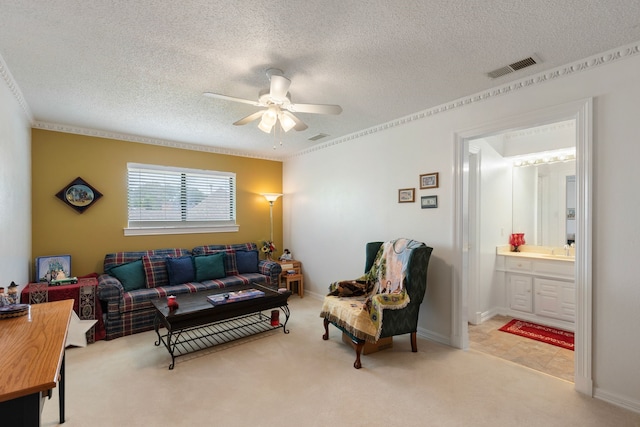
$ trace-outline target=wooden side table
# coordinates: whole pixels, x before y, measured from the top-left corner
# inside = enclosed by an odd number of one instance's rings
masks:
[[[304,280],[300,261],[293,260],[283,261],[278,260],[277,262],[281,265],[282,271],[280,278],[280,283],[284,282],[287,289],[293,291],[292,287],[295,282],[297,289],[298,295],[302,298],[304,295]]]

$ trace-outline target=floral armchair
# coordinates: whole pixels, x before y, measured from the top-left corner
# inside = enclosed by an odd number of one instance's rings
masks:
[[[320,316],[324,318],[325,333],[322,339],[329,340],[329,324],[332,324],[349,336],[355,345],[356,357],[354,364],[355,369],[361,368],[360,356],[366,341],[374,343],[380,339],[397,335],[411,334],[412,351],[417,352],[416,338],[419,309],[426,291],[428,263],[433,249],[420,242],[406,239],[399,239],[388,242],[371,242],[366,245],[365,275],[358,279],[351,281],[336,282],[330,286],[330,293],[325,298]],[[394,280],[398,282],[394,285],[390,285]]]

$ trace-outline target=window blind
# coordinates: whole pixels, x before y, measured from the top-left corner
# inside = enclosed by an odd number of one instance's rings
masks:
[[[129,163],[127,176],[128,198],[128,223],[130,228],[195,227],[201,226],[206,227],[235,225],[236,216],[235,205],[236,192],[235,173],[169,167]]]

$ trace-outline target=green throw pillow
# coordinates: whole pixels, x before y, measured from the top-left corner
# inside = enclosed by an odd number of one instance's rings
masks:
[[[120,265],[109,269],[108,274],[109,274],[117,278],[121,283],[125,292],[146,287],[146,280],[142,262],[142,260],[138,260],[130,263]]]
[[[211,280],[225,277],[225,272],[224,263],[226,255],[224,252],[219,252],[214,254],[198,256],[194,257],[195,270],[196,274],[196,281],[201,282],[205,280]]]

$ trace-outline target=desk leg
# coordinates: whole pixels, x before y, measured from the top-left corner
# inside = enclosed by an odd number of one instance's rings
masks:
[[[60,381],[58,385],[59,389],[59,414],[60,424],[63,424],[65,421],[65,361],[66,357],[64,353],[63,356],[60,373]]]

